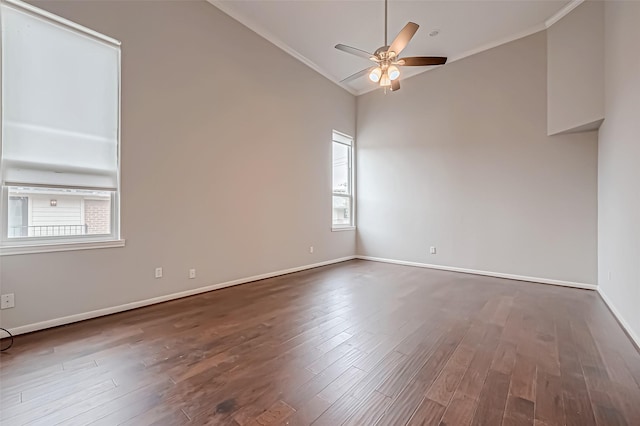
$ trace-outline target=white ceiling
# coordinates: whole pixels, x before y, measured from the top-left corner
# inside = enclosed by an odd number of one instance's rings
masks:
[[[384,44],[384,0],[288,0],[208,0],[213,4],[248,27],[304,62],[336,83],[371,64],[368,60],[344,53],[333,48],[336,44],[341,43],[371,52]],[[420,0],[389,0],[389,43],[407,22],[412,21],[420,25],[420,29],[401,56],[447,56],[452,61],[537,31],[545,28],[545,22],[566,12],[576,0],[502,0],[496,1],[474,0],[450,0],[442,1]],[[349,83],[341,85],[352,93],[360,95],[377,87],[365,77]],[[430,67],[403,67],[403,79],[424,71]],[[437,37],[430,37],[429,32],[439,30]]]

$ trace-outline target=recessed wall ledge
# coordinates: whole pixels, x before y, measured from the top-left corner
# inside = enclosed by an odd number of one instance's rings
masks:
[[[568,134],[586,132],[598,130],[603,122],[605,118],[600,118],[590,122],[572,127],[564,130],[553,132],[548,133],[548,136],[552,136]]]

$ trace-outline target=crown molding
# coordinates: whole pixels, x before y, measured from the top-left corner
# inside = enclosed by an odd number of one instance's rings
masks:
[[[372,86],[362,90],[356,90],[345,84],[340,83],[339,79],[318,65],[301,54],[264,28],[256,22],[241,15],[232,10],[220,0],[207,0],[207,2],[216,7],[223,12],[290,55],[300,61],[332,82],[350,93],[356,96],[362,95],[373,91],[379,88],[378,86]],[[544,22],[517,33],[498,39],[449,58],[447,63],[451,63],[499,46],[528,36],[547,29],[568,14],[586,0],[573,0]],[[437,68],[438,67],[429,67],[402,80],[407,80],[419,75]]]
[[[295,50],[256,22],[237,13],[219,0],[205,0],[209,3],[271,43],[320,74],[338,86],[352,94],[357,96],[357,92],[350,87],[340,83],[338,79],[333,75],[325,70],[317,64]]]
[[[560,20],[564,17],[585,1],[586,0],[573,0],[559,11],[547,20],[545,22],[545,27],[548,28]]]

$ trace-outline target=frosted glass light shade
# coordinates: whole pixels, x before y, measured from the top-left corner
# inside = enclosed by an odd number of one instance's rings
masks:
[[[378,82],[380,79],[382,72],[381,68],[379,66],[371,71],[369,75],[369,79],[373,82]]]
[[[395,80],[400,77],[400,72],[397,66],[393,65],[392,65],[388,68],[387,73],[388,75],[390,80]]]

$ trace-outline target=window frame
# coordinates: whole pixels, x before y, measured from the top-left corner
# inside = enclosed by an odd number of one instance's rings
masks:
[[[111,197],[111,203],[110,234],[45,237],[8,237],[8,224],[9,186],[0,185],[0,256],[36,253],[116,247],[121,247],[125,245],[125,240],[121,238],[120,228],[121,224],[120,200],[121,194],[121,113],[122,71],[121,42],[105,35],[36,7],[18,0],[1,0],[3,3],[68,30],[80,33],[86,37],[111,44],[117,47],[117,144],[117,186]],[[4,76],[2,64],[1,44],[0,47],[0,99],[2,99],[2,89]],[[3,132],[3,117],[0,113],[0,156],[2,152]],[[73,187],[63,187],[69,189],[86,189]],[[48,188],[56,188],[54,184]]]
[[[331,218],[331,230],[335,232],[338,231],[350,231],[356,229],[355,212],[356,212],[355,191],[355,139],[351,136],[333,129],[332,133],[331,156],[331,207],[332,211]],[[333,149],[334,143],[340,144],[349,148],[348,161],[348,178],[348,194],[334,192],[333,177]],[[337,197],[348,198],[350,205],[350,216],[348,225],[333,224],[333,197]],[[341,141],[336,139],[335,135],[350,140],[350,144]]]

